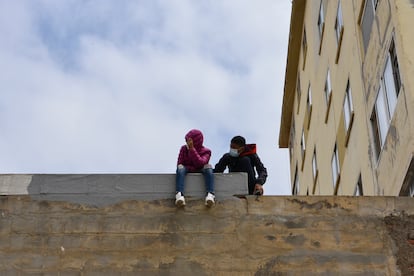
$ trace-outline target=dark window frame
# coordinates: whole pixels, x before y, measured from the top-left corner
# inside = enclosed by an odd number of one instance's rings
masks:
[[[317,24],[319,36],[320,41],[319,50],[319,55],[321,54],[322,44],[324,35],[325,25],[325,16],[326,18],[325,11],[325,5],[324,0],[321,0],[320,3],[318,18]]]
[[[344,124],[346,136],[345,145],[347,147],[350,136],[350,135],[354,120],[354,109],[352,97],[352,91],[350,81],[348,78],[345,94],[344,102],[343,106],[344,118]]]
[[[361,173],[358,178],[357,184],[356,184],[354,192],[354,196],[362,196],[364,195],[363,190],[362,180]]]
[[[307,129],[311,128],[310,127],[311,118],[313,106],[312,108],[312,91],[310,83],[308,87],[307,100],[306,112],[307,114]]]
[[[301,98],[302,91],[301,90],[301,83],[299,74],[298,74],[296,86],[297,102],[298,100],[297,105],[297,114],[299,114]]]
[[[339,155],[337,143],[335,143],[335,144],[331,160],[331,166],[332,178],[332,182],[334,190],[334,195],[337,195],[340,179],[340,170]],[[335,165],[336,171],[334,172],[333,160],[335,160]]]
[[[305,68],[307,55],[308,49],[307,38],[306,29],[304,26],[302,41],[302,47],[303,63],[302,70],[306,69]]]
[[[324,91],[325,97],[325,101],[327,106],[325,118],[325,123],[329,122],[328,121],[330,110],[332,102],[332,93],[333,95],[332,87],[332,83],[330,73],[330,68],[328,68],[325,81]],[[329,86],[328,84],[329,82]]]
[[[314,195],[316,185],[318,178],[319,172],[317,158],[316,150],[316,146],[315,146],[312,159],[312,164],[313,182],[313,193]]]
[[[342,40],[343,42],[344,30],[344,20],[342,7],[341,2],[341,0],[339,0],[338,3],[337,12],[335,21],[335,25],[334,30],[335,28],[335,33],[337,41],[337,52],[335,60],[335,63],[338,64],[341,50]]]
[[[306,139],[304,129],[302,129],[301,144],[300,143],[301,147],[301,155],[302,161],[301,170],[303,170],[305,158],[306,158]]]
[[[407,196],[414,197],[414,156],[412,156],[411,159],[410,163],[407,169],[406,175],[404,179],[403,184],[400,191],[399,196]]]
[[[300,191],[299,186],[300,185],[299,182],[298,167],[296,162],[295,171],[294,178],[293,180],[292,195],[298,195]]]

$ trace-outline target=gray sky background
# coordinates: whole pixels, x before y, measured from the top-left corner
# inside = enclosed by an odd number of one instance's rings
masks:
[[[192,128],[200,129],[204,133],[205,145],[212,150],[211,164],[215,164],[228,149],[230,139],[235,135],[243,135],[249,143],[256,143],[259,155],[268,170],[269,176],[264,188],[267,195],[279,195],[290,194],[288,149],[278,149],[278,140],[291,8],[291,0],[84,0],[55,1],[51,0],[0,0],[0,173],[174,173],[179,149],[184,142],[184,135]]]

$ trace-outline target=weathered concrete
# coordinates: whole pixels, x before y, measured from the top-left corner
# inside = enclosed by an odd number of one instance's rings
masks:
[[[139,200],[123,200],[116,203],[99,206],[62,201],[40,200],[32,195],[0,195],[0,275],[226,275],[400,275],[395,256],[397,250],[385,227],[384,217],[389,215],[414,214],[414,198],[392,197],[303,197],[262,196],[228,197],[219,199],[214,207],[206,208],[202,197],[188,197],[186,208],[176,208],[172,198],[147,201]]]
[[[0,195],[31,195],[32,199],[59,201],[68,201],[68,202],[101,206],[112,204],[125,200],[151,200],[173,198],[175,193],[175,174],[26,174],[22,175],[16,174],[10,174],[6,175],[0,175]],[[216,195],[217,199],[222,199],[230,197],[234,195],[244,195],[248,193],[246,173],[232,173],[228,174],[214,174],[215,181]],[[189,173],[186,178],[185,196],[204,198],[206,192],[203,175],[199,173]]]

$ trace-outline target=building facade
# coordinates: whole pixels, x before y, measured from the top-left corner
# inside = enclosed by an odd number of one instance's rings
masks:
[[[380,195],[401,196],[414,194],[414,33],[414,0],[293,0],[280,132],[279,137],[279,148],[289,148],[292,189],[292,194],[307,195]]]

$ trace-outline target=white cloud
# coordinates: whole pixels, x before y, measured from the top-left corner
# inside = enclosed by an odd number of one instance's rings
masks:
[[[73,173],[88,172],[126,172],[149,173],[154,172],[173,173],[179,148],[183,144],[185,133],[192,128],[199,128],[205,133],[205,145],[213,150],[211,163],[215,164],[228,147],[229,141],[233,135],[244,135],[249,142],[257,142],[260,157],[270,173],[266,188],[267,194],[288,194],[290,189],[287,151],[277,147],[290,15],[290,2],[266,0],[252,1],[231,0],[221,1],[192,1],[188,0],[162,1],[78,1],[0,1],[0,34],[3,42],[0,46],[0,146],[0,172],[40,172],[44,173],[63,172]]]

